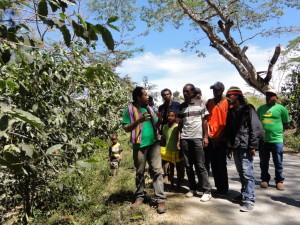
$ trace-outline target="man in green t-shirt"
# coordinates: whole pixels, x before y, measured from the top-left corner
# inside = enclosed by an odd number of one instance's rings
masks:
[[[137,87],[132,91],[133,103],[125,109],[122,122],[124,130],[131,133],[131,140],[133,148],[133,158],[136,171],[136,199],[131,207],[135,208],[141,205],[145,198],[145,175],[144,177],[146,162],[148,162],[150,174],[153,179],[153,186],[155,194],[155,198],[157,205],[157,213],[166,213],[165,202],[166,197],[164,193],[163,174],[160,147],[156,134],[157,128],[161,124],[152,108],[148,104],[148,95],[146,91],[143,87]]]
[[[266,96],[266,104],[260,106],[257,111],[259,118],[262,123],[265,132],[264,143],[263,147],[259,151],[261,174],[262,181],[260,185],[262,188],[266,188],[269,186],[269,182],[271,178],[270,174],[268,172],[269,167],[270,153],[272,153],[273,160],[275,168],[275,178],[276,188],[279,190],[284,190],[284,186],[283,182],[285,178],[283,176],[283,131],[288,125],[290,121],[287,109],[283,106],[275,103],[278,98],[275,90],[270,89],[265,92]]]

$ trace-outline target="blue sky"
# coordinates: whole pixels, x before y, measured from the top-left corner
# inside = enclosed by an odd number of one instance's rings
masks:
[[[165,31],[160,33],[152,31],[148,36],[139,38],[136,43],[138,46],[144,46],[145,50],[143,53],[139,54],[134,57],[123,62],[122,66],[118,67],[117,72],[122,76],[127,74],[131,76],[133,81],[137,82],[141,82],[144,76],[148,76],[150,83],[158,85],[156,91],[160,92],[163,88],[170,88],[173,92],[176,91],[182,92],[183,86],[187,83],[192,83],[203,91],[203,98],[207,99],[212,97],[212,91],[208,88],[217,81],[222,81],[227,89],[231,86],[238,86],[244,91],[254,92],[254,89],[249,88],[233,66],[221,56],[217,52],[216,50],[208,46],[208,40],[203,40],[203,44],[200,49],[206,53],[206,58],[198,58],[195,53],[188,52],[184,53],[179,51],[184,45],[184,41],[189,38],[193,38],[195,34],[189,31],[187,26],[178,30],[168,27]],[[262,38],[258,37],[247,42],[246,45],[250,47],[246,53],[258,71],[263,71],[267,69],[268,63],[273,54],[276,44],[284,46],[291,40],[300,34],[292,34],[275,37]],[[290,10],[284,18],[280,20],[280,24],[296,25],[300,25],[299,18],[299,11],[295,10]],[[278,80],[281,74],[280,72],[274,71],[274,78],[271,83],[275,89],[279,89],[279,85]],[[268,26],[278,25],[269,23]]]

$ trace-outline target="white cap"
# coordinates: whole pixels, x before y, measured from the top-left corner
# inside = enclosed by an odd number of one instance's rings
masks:
[[[275,89],[269,88],[271,89],[268,89],[264,92],[267,93],[272,93],[276,95],[277,97],[277,91]]]

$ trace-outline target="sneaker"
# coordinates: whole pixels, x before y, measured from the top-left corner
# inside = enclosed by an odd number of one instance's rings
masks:
[[[268,188],[269,184],[268,186],[268,182],[264,181],[262,181],[260,185],[261,188]]]
[[[135,201],[135,203],[134,201],[130,207],[132,208],[136,208],[140,206],[142,204],[144,200],[140,198],[137,198]]]
[[[200,199],[200,201],[205,202],[209,201],[210,200],[212,196],[211,193],[204,193]]]
[[[157,205],[157,213],[162,214],[166,212],[167,211],[165,206],[165,202],[159,202]]]
[[[237,196],[233,198],[232,197],[232,202],[237,203],[239,203],[243,201],[243,195],[241,194]]]
[[[284,190],[284,184],[281,182],[280,182],[276,184],[276,189],[282,191]]]
[[[188,197],[194,197],[192,196],[196,195],[196,191],[191,190],[187,193],[186,194],[185,196]]]
[[[251,202],[247,201],[245,202],[244,202],[240,209],[241,212],[247,212],[252,210],[254,206],[255,205]]]

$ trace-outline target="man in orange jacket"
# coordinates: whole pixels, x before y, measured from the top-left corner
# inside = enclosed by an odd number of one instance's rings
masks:
[[[228,182],[227,166],[226,159],[226,150],[227,152],[226,143],[225,132],[226,119],[228,111],[228,101],[223,95],[223,93],[225,88],[222,82],[217,82],[209,88],[213,90],[214,98],[208,100],[206,104],[207,109],[209,113],[208,122],[208,130],[209,142],[208,146],[205,151],[207,161],[208,159],[211,163],[211,167],[214,178],[215,185],[217,189],[217,193],[220,197],[227,196],[229,187]]]

